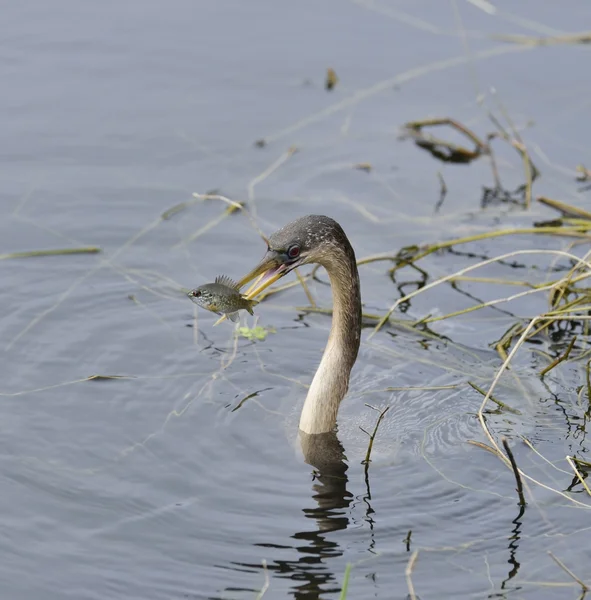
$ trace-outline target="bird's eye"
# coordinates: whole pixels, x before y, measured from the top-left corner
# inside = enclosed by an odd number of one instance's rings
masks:
[[[197,298],[201,297],[202,293],[201,291],[195,291],[193,295]]]
[[[300,253],[300,247],[297,245],[293,245],[288,249],[287,253],[288,257],[293,259],[298,257]]]

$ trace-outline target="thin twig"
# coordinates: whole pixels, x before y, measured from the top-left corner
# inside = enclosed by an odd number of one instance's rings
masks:
[[[266,560],[263,558],[262,563],[265,578],[263,586],[256,597],[256,600],[260,600],[264,595],[269,587],[270,583],[270,579]]]
[[[561,35],[557,36],[539,37],[523,35],[514,35],[500,34],[492,35],[491,38],[501,41],[518,44],[533,46],[564,44],[589,43],[591,42],[591,32],[581,32],[583,33]]]
[[[498,451],[498,455],[507,466],[511,466],[509,459],[502,453],[496,441],[488,427],[484,415],[484,410],[491,395],[502,375],[508,367],[516,353],[523,344],[528,335],[537,323],[543,319],[554,321],[563,319],[568,321],[568,317],[547,317],[543,316],[534,317],[520,335],[519,339],[509,353],[501,366],[498,370],[480,407],[478,414],[478,418],[482,427],[484,432],[494,448]],[[591,509],[591,505],[579,501],[564,492],[546,485],[523,472],[519,471],[520,475],[532,482],[563,497],[572,503],[588,510]],[[578,316],[578,320],[591,320],[591,316]]]
[[[591,496],[591,490],[574,462],[572,457],[568,456],[565,458],[575,473],[577,477],[588,494]]]
[[[499,400],[495,398],[491,395],[489,399],[496,404],[501,408],[518,415],[523,414],[518,410],[513,408]],[[468,385],[469,385],[475,390],[484,396],[486,396],[486,392],[481,388],[472,382],[467,381]]]
[[[391,408],[388,406],[381,411],[379,415],[375,425],[372,434],[370,434],[362,428],[360,429],[370,437],[366,454],[365,458],[362,462],[365,466],[366,475],[368,470],[371,460],[370,458],[373,446],[374,441],[380,424],[386,412]],[[365,405],[373,410],[377,411],[380,410],[371,405],[366,403]]]
[[[407,583],[409,594],[409,600],[417,600],[417,598],[414,587],[412,579],[412,573],[419,554],[419,550],[417,548],[412,554],[407,564],[405,571],[405,575]]]
[[[558,211],[566,216],[584,218],[582,219],[591,220],[591,213],[580,208],[543,196],[537,197],[537,201]]]
[[[266,169],[261,173],[250,181],[247,187],[248,193],[248,197],[250,204],[253,217],[256,220],[257,211],[255,201],[254,187],[266,179],[276,170],[288,160],[293,154],[297,152],[297,147],[292,146],[277,159]]]
[[[509,115],[507,110],[495,92],[498,107],[501,113],[505,118],[511,129],[513,135],[513,139],[508,136],[505,131],[501,128],[499,132],[504,140],[517,150],[517,152],[521,155],[524,167],[525,177],[526,182],[525,187],[525,208],[529,209],[531,205],[532,191],[533,182],[538,178],[539,172],[533,163],[531,159],[526,146],[518,131]]]
[[[576,335],[572,337],[572,338],[568,346],[563,354],[558,357],[547,366],[539,373],[542,378],[545,375],[559,364],[567,360],[577,339]]]
[[[498,457],[499,453],[496,449],[482,442],[475,440],[470,440],[470,439],[466,442],[489,452],[494,455]]]
[[[548,551],[549,556],[553,559],[556,564],[561,568],[575,581],[579,584],[584,592],[587,592],[591,590],[591,588],[586,584],[578,577],[559,559],[550,551]]]
[[[515,477],[517,486],[516,490],[518,494],[520,506],[526,506],[526,502],[524,496],[523,489],[523,485],[518,467],[517,466],[513,453],[509,445],[506,437],[503,437],[501,441],[506,452],[509,458]]]
[[[403,541],[406,547],[406,551],[409,552],[410,552],[410,546],[411,542],[412,530],[409,530],[406,536]]]
[[[188,236],[187,238],[183,239],[174,245],[173,248],[176,248],[185,244],[193,241],[219,224],[228,216],[239,210],[243,210],[243,206],[239,203],[218,195],[207,195],[193,194],[194,197],[204,199],[216,199],[230,204],[224,211]]]
[[[374,336],[389,319],[392,314],[401,303],[406,302],[415,296],[445,282],[484,266],[496,262],[519,255],[540,254],[551,254],[568,258],[575,260],[584,265],[591,271],[591,264],[575,255],[561,250],[553,250],[534,249],[530,250],[522,250],[510,252],[490,259],[485,260],[460,270],[452,274],[445,276],[410,293],[395,301],[388,311],[382,318],[368,338],[368,340]]]
[[[313,308],[317,307],[316,303],[312,295],[306,282],[304,277],[300,274],[299,269],[296,268],[295,270],[298,280],[302,286],[310,304]]]
[[[56,249],[25,251],[0,254],[0,260],[23,258],[54,256],[81,254],[94,254],[102,252],[101,248],[93,246],[88,247],[74,248]]]

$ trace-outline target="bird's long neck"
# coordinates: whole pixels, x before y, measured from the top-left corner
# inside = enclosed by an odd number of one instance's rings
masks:
[[[337,251],[326,256],[325,260],[319,261],[326,269],[330,279],[333,297],[333,316],[329,338],[321,361],[308,392],[301,415],[299,427],[301,431],[310,434],[326,433],[333,430],[336,423],[339,406],[348,389],[350,373],[358,354],[361,330],[361,303],[359,277],[354,252],[347,239],[346,244],[340,245]]]

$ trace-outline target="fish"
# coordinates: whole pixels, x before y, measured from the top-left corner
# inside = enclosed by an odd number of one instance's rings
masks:
[[[253,308],[259,302],[245,298],[240,292],[238,284],[228,277],[224,275],[220,275],[211,283],[205,284],[190,291],[187,294],[192,301],[199,306],[219,315],[225,315],[233,322],[237,322],[239,319],[238,311],[242,309],[248,310],[249,314],[254,315]]]

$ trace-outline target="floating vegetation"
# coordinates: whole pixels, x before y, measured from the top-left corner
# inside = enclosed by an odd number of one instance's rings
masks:
[[[87,246],[89,247],[74,248],[56,249],[40,250],[16,252],[0,254],[0,260],[41,257],[70,255],[81,254],[96,254],[102,252],[101,248],[93,246]]]
[[[562,214],[562,218],[556,219],[551,222],[557,226],[572,224],[577,224],[586,225],[591,219],[591,213],[579,207],[573,206],[560,201],[543,196],[539,196],[536,200],[540,203],[556,210]],[[569,221],[568,218],[582,219],[582,221]]]
[[[237,335],[252,341],[252,340],[263,341],[266,339],[269,333],[276,333],[276,330],[272,327],[268,327],[256,326],[252,328],[246,327],[239,327],[237,330]]]
[[[467,164],[483,156],[489,157],[494,183],[494,187],[485,187],[481,204],[484,208],[494,201],[523,203],[527,209],[530,205],[532,197],[532,186],[539,174],[529,155],[526,145],[503,108],[500,107],[511,129],[510,134],[495,115],[489,112],[489,118],[496,127],[496,131],[488,133],[484,139],[479,136],[473,131],[458,121],[449,117],[418,120],[408,122],[403,126],[401,138],[412,138],[417,146],[427,151],[434,157],[443,162],[459,164]],[[525,179],[525,183],[513,191],[505,190],[501,182],[495,157],[490,143],[496,138],[503,140],[518,152],[522,159]],[[423,130],[428,127],[447,126],[474,144],[471,149],[434,136]],[[442,181],[439,207],[448,189]]]
[[[487,141],[483,141],[472,131],[454,119],[448,118],[434,118],[408,122],[404,125],[402,138],[409,137],[413,139],[417,146],[426,150],[441,161],[462,164],[470,163],[484,154],[490,154],[490,148]],[[448,126],[473,142],[474,148],[470,149],[435,137],[425,132],[425,127]]]
[[[134,376],[120,375],[103,375],[97,374],[88,377],[85,381],[108,381],[112,380],[131,379],[135,378]]]
[[[358,163],[353,165],[353,168],[359,170],[366,171],[364,172],[370,173],[372,169],[372,165],[370,163],[364,162],[366,163]]]
[[[582,165],[577,165],[576,170],[581,174],[577,176],[577,181],[583,182],[591,180],[591,170],[586,168]]]
[[[332,68],[328,68],[326,73],[325,84],[325,88],[329,91],[333,90],[338,83],[339,79],[334,69]]]
[[[489,400],[498,405],[502,409],[515,414],[519,415],[523,414],[520,411],[509,406],[505,403],[490,395]],[[480,387],[474,383],[470,381],[466,382],[474,389],[479,392],[482,396],[486,396],[486,392]]]
[[[591,170],[586,168],[582,165],[578,165],[576,169],[580,174],[576,177],[577,181],[582,182],[591,182]],[[591,189],[591,183],[588,184],[582,187],[579,191],[586,191]]]
[[[553,36],[541,37],[521,35],[492,35],[491,38],[501,41],[518,44],[533,46],[542,46],[564,44],[584,44],[591,43],[591,32],[582,32],[582,33]]]

